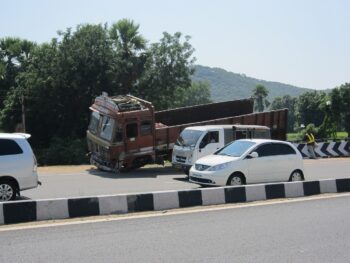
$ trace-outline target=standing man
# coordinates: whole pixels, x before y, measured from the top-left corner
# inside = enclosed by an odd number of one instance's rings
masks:
[[[310,157],[310,159],[317,159],[314,149],[316,144],[315,142],[315,138],[313,134],[310,129],[308,129],[304,137],[304,141],[306,141],[307,146]]]

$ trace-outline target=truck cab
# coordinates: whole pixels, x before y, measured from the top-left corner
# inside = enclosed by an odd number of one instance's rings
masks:
[[[172,154],[172,163],[175,168],[181,169],[188,175],[190,167],[200,158],[214,153],[228,143],[234,140],[246,138],[264,138],[268,139],[271,138],[270,130],[267,126],[251,125],[208,125],[204,126],[194,126],[185,128],[180,134],[175,143]]]
[[[154,150],[154,109],[151,103],[129,95],[110,97],[104,93],[95,99],[94,103],[90,108],[91,111],[90,122],[87,132],[87,141],[90,154],[90,163],[102,170],[111,171],[117,171],[121,169],[129,169],[133,167],[139,167],[150,162],[155,157]]]

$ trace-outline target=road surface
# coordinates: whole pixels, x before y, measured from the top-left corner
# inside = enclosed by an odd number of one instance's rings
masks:
[[[21,199],[39,199],[56,198],[118,194],[146,192],[172,190],[191,189],[201,187],[197,185],[189,183],[184,174],[169,167],[154,166],[140,169],[126,173],[117,174],[99,171],[91,166],[69,166],[67,167],[45,167],[39,169],[39,178],[43,185],[31,190],[23,191]],[[350,177],[350,158],[329,158],[331,159],[304,160],[305,174],[306,180],[316,180],[330,178],[341,178]]]
[[[125,218],[121,220],[70,225],[52,226],[34,229],[2,231],[0,226],[0,262],[159,262],[287,262],[349,262],[350,240],[350,194],[344,194],[336,197],[325,196],[309,200],[287,201],[261,204],[257,206],[253,204],[227,208],[220,210],[199,211],[153,217],[137,218]]]

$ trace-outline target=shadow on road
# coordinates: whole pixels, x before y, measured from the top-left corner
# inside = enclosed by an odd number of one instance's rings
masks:
[[[155,178],[161,176],[177,175],[181,175],[185,176],[182,172],[175,169],[171,167],[145,167],[137,169],[136,169],[125,172],[117,172],[119,173],[98,170],[97,168],[91,168],[86,170],[89,174],[94,175],[105,178],[125,179],[136,178]]]
[[[17,196],[15,200],[13,201],[21,201],[28,200],[32,200],[32,199],[25,196]]]

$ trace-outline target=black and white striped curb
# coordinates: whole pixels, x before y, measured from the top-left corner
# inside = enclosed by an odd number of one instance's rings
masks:
[[[134,212],[155,211],[206,205],[213,205],[255,201],[279,198],[290,198],[314,195],[325,193],[329,193],[350,192],[350,178],[342,179],[331,179],[315,181],[295,182],[268,184],[262,184],[231,187],[221,187],[173,191],[133,194],[90,197],[62,199],[42,200],[32,200],[8,202],[0,203],[0,224],[10,224],[34,221],[62,219],[100,215],[121,214]]]
[[[318,145],[319,146],[315,148],[315,153],[317,157],[325,158],[326,157],[349,157],[350,155],[350,141],[341,141],[339,142],[321,142],[317,143]],[[307,149],[307,145],[303,143],[301,144],[294,143],[294,144],[298,149],[301,153],[304,158],[306,157],[310,157]]]

